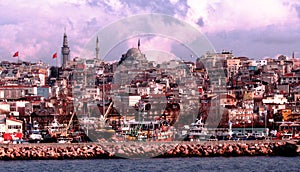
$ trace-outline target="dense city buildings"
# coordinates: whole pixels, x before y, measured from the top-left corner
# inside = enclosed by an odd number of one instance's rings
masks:
[[[284,124],[287,128],[291,125],[297,126],[293,130],[293,135],[299,129],[300,109],[299,103],[300,95],[300,61],[295,57],[289,58],[283,54],[276,59],[255,60],[247,57],[237,57],[231,52],[223,51],[219,53],[209,52],[191,62],[179,60],[172,60],[158,64],[153,61],[148,61],[146,56],[140,49],[141,44],[139,39],[137,48],[131,48],[121,56],[119,62],[109,63],[99,59],[100,50],[98,36],[95,45],[96,56],[92,58],[78,57],[71,59],[66,33],[64,33],[61,51],[62,63],[61,67],[48,65],[41,62],[36,63],[30,62],[15,62],[1,61],[0,66],[0,93],[1,131],[2,135],[9,133],[21,133],[28,137],[30,131],[49,128],[47,132],[55,133],[48,127],[52,125],[66,127],[59,133],[80,131],[91,132],[104,125],[108,125],[117,132],[122,132],[127,121],[142,121],[154,125],[154,121],[163,120],[166,126],[175,126],[181,129],[197,120],[201,120],[216,132],[230,128],[237,131],[246,132],[262,132],[266,134],[276,133]]]

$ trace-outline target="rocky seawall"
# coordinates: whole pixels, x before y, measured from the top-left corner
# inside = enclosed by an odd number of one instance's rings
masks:
[[[299,156],[300,150],[299,141],[234,141],[228,142],[222,141],[217,141],[213,142],[146,142],[102,143],[69,144],[31,144],[9,145],[0,145],[0,160],[32,160],[39,159],[37,160],[58,159],[94,159],[117,158],[140,158],[157,157],[161,158],[170,157],[216,157],[221,156],[225,157],[238,156]]]

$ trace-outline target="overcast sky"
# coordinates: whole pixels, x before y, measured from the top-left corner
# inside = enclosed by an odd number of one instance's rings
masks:
[[[268,57],[276,57],[280,54],[291,56],[294,50],[296,57],[300,58],[300,1],[298,0],[226,0],[159,0],[155,1],[141,0],[105,0],[101,1],[95,0],[54,0],[50,1],[30,0],[25,1],[19,0],[12,1],[0,0],[0,60],[6,60],[13,61],[12,55],[19,50],[20,59],[29,61],[36,61],[41,60],[47,63],[56,64],[52,58],[52,54],[57,51],[60,55],[60,51],[64,30],[65,27],[69,40],[69,44],[71,51],[71,57],[80,56],[82,49],[96,34],[100,30],[106,26],[121,19],[138,14],[157,13],[166,14],[189,23],[205,35],[217,51],[228,50],[232,50],[236,56],[245,56],[256,59]],[[144,48],[155,49],[155,45],[169,44],[168,41],[147,40],[143,42]],[[133,47],[129,44],[135,44],[127,40],[127,46],[119,46],[119,51],[125,53],[127,49]],[[165,51],[169,51],[168,47]]]

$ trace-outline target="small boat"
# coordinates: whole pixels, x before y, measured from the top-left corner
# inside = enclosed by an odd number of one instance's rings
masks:
[[[188,131],[189,140],[192,141],[205,141],[209,139],[210,138],[210,134],[209,136],[208,132],[207,128],[206,128],[204,123],[202,123],[201,118],[200,120],[196,120],[196,122],[192,123],[191,124]]]
[[[113,130],[111,126],[107,126],[102,128],[92,129],[88,130],[88,132],[87,136],[93,141],[95,141],[103,139],[107,140],[112,138],[115,133],[116,133],[115,130]]]
[[[152,140],[161,141],[171,141],[173,137],[174,133],[174,132],[169,129],[171,127],[165,126],[161,121],[155,120],[157,121],[139,121],[131,120],[129,121],[124,121],[121,127],[121,134],[124,135],[127,140],[131,140],[131,141],[135,140],[142,141]]]
[[[37,142],[38,143],[43,140],[43,138],[41,134],[40,130],[34,130],[30,131],[30,134],[28,140],[29,138],[29,142],[35,142],[33,143]]]
[[[73,140],[73,138],[65,137],[66,136],[61,136],[57,138],[57,142],[60,143],[71,143]]]
[[[57,137],[55,136],[59,135],[65,131],[66,127],[64,124],[60,124],[56,118],[55,117],[50,126],[45,126],[45,129],[47,129],[50,135],[54,137]]]

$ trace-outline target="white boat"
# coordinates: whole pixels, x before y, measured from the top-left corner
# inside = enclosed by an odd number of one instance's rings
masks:
[[[58,139],[57,137],[57,142],[60,143],[71,143],[73,140],[73,138],[66,137],[62,136],[61,135]]]
[[[43,141],[43,138],[40,131],[38,130],[32,130],[31,132],[30,130],[29,141],[32,142],[36,142],[39,143],[42,139]]]
[[[67,127],[63,124],[60,124],[56,118],[55,117],[50,126],[45,126],[45,128],[49,131],[50,135],[55,136],[59,135],[64,132],[64,131],[66,128]]]
[[[191,123],[191,124],[189,128],[188,133],[190,141],[205,141],[209,139],[210,135],[208,133],[207,127],[206,129],[204,122],[203,124],[201,120],[202,119],[195,121],[197,122]]]

